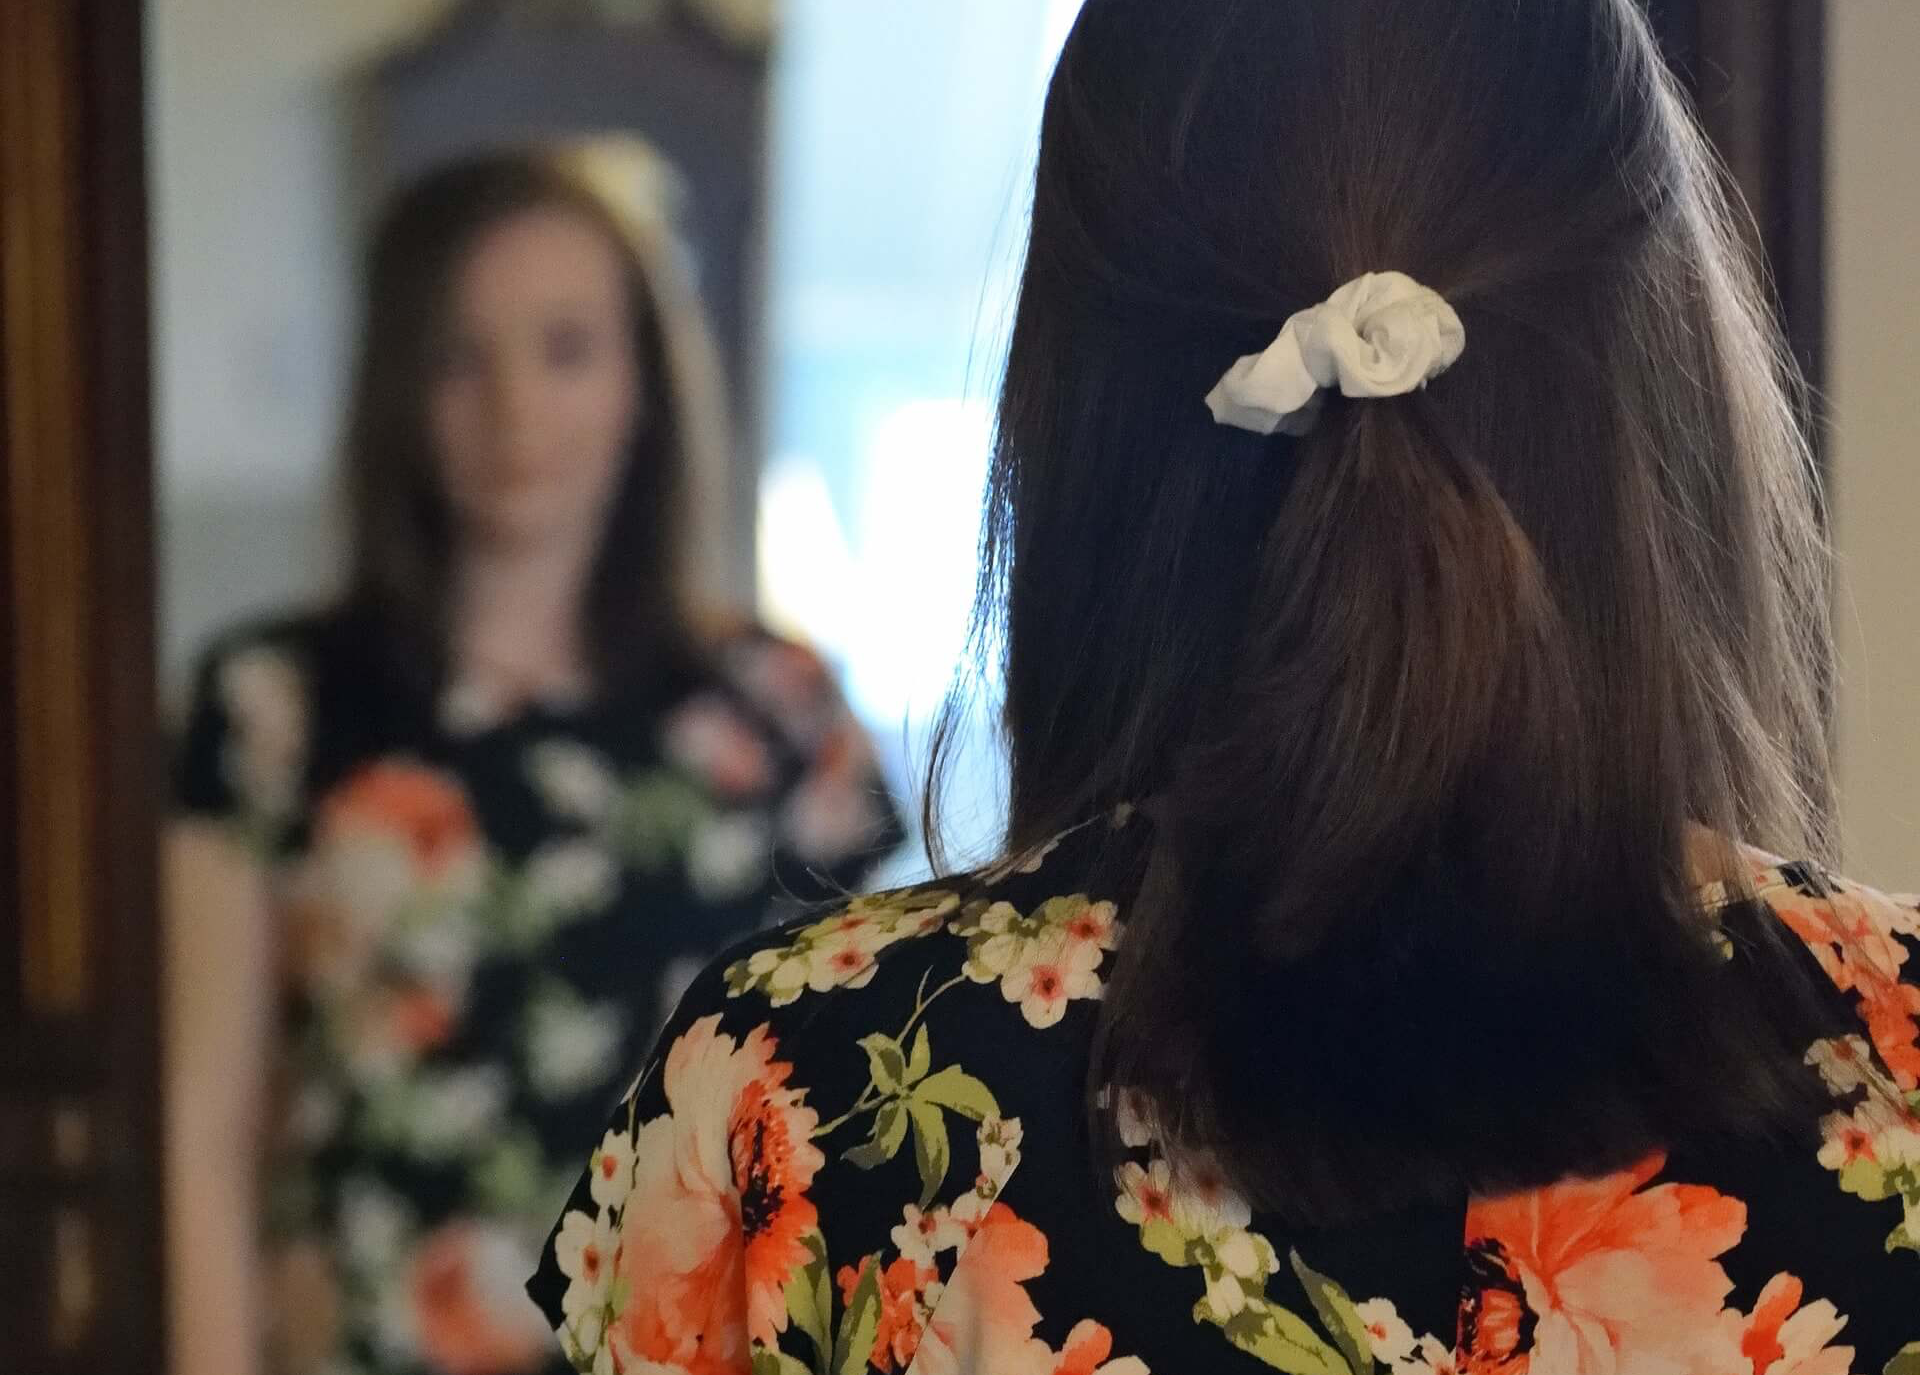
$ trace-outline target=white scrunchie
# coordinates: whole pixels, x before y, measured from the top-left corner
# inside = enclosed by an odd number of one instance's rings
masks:
[[[1337,290],[1324,304],[1293,315],[1266,351],[1239,359],[1209,395],[1206,401],[1217,423],[1264,434],[1305,435],[1318,420],[1324,390],[1337,384],[1347,398],[1393,397],[1413,392],[1448,369],[1464,352],[1465,330],[1458,315],[1442,296],[1399,271],[1364,275]]]

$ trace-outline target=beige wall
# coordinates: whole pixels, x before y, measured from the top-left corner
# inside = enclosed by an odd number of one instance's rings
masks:
[[[448,0],[155,0],[148,5],[148,99],[163,690],[177,700],[184,664],[208,634],[240,617],[309,600],[331,584],[338,550],[330,515],[332,459],[353,307],[353,226],[348,165],[349,77],[361,63],[423,28]]]
[[[1840,700],[1840,761],[1848,867],[1863,880],[1903,889],[1920,888],[1920,141],[1920,4],[1913,0],[1827,0],[1832,24],[1830,62],[1831,369],[1829,378],[1836,533],[1844,568],[1839,612],[1844,678]]]

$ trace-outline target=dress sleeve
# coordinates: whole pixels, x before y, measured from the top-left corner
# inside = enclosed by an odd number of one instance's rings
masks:
[[[220,643],[205,655],[196,673],[194,693],[175,764],[174,803],[182,813],[230,824],[249,844],[271,850],[296,813],[304,783],[309,744],[308,695],[303,664],[296,649],[269,639],[246,637]]]
[[[779,1353],[796,1336],[786,1318],[785,1282],[806,1257],[806,1237],[817,1233],[818,1213],[807,1189],[825,1160],[810,1138],[817,1122],[771,1027],[729,1017],[724,984],[711,969],[690,989],[632,1090],[594,1149],[527,1287],[557,1334],[565,1358],[581,1373],[661,1369],[727,1371],[789,1370]]]
[[[1017,1164],[1021,1124],[1002,1118],[991,1090],[961,1063],[983,1070],[990,1057],[968,1041],[983,1004],[1001,1006],[998,989],[944,978],[910,948],[921,937],[946,942],[947,894],[864,899],[837,916],[764,934],[719,960],[694,982],[633,1091],[597,1144],[527,1288],[557,1332],[566,1359],[580,1372],[679,1370],[784,1375],[902,1375],[926,1336],[940,1354],[969,1341],[968,1271],[960,1265],[975,1236],[1006,1237],[998,1195]],[[893,944],[905,953],[859,970],[838,956]],[[982,1365],[1009,1375],[1052,1375],[1046,1366]],[[818,965],[819,978],[795,984],[784,972]]]

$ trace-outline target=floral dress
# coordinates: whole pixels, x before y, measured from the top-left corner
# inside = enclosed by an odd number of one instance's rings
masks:
[[[718,648],[711,671],[626,702],[545,704],[501,715],[467,693],[424,704],[381,679],[345,623],[319,619],[236,635],[207,658],[183,752],[180,789],[186,810],[229,822],[268,866],[285,990],[265,1205],[276,1369],[303,1375],[504,1375],[567,1369],[521,1285],[577,1172],[576,1143],[594,1135],[632,1081],[667,1012],[712,953],[830,893],[844,893],[901,834],[866,742],[813,655],[760,633],[733,633]]]
[[[1174,1375],[1265,1370],[1321,1375],[1917,1375],[1920,1356],[1920,910],[1805,867],[1754,858],[1760,903],[1720,904],[1723,922],[1784,920],[1832,984],[1838,1034],[1807,1048],[1833,1099],[1817,1131],[1791,1146],[1652,1155],[1611,1178],[1568,1181],[1523,1195],[1426,1205],[1341,1229],[1304,1230],[1257,1212],[1205,1168],[1169,1169],[1136,1102],[1114,1105],[1127,1158],[1110,1180],[1088,1168],[1080,1094],[1098,1002],[1126,916],[1087,887],[1093,843],[1083,832],[981,890],[926,888],[857,901],[833,916],[760,936],[696,980],[636,1091],[601,1137],[531,1286],[577,1371],[765,1375]]]

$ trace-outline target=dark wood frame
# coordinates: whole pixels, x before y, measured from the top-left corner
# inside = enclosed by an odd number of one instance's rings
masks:
[[[141,6],[131,0],[0,0],[0,455],[0,826],[0,1217],[0,1367],[26,1372],[160,1371],[164,1367],[155,837],[161,774],[154,718],[154,619]]]

